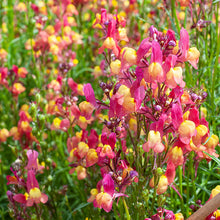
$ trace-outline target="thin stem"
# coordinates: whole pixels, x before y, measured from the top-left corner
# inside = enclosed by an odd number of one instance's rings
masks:
[[[179,34],[180,32],[180,27],[176,12],[175,4],[175,0],[172,0],[171,3],[172,17],[175,19],[176,25],[178,32]]]
[[[37,205],[35,203],[34,206],[36,211],[37,219],[40,220],[40,216]]]
[[[182,167],[180,166],[178,167],[179,175],[179,190],[181,197],[183,193],[182,186]],[[182,197],[181,202],[181,212],[184,213],[184,202]]]
[[[189,204],[189,193],[190,189],[189,184],[189,177],[190,179],[189,175],[189,171],[187,169],[187,172],[186,185],[187,183],[186,188],[186,204]],[[188,218],[189,209],[189,205],[186,206],[186,212]]]
[[[127,218],[127,220],[130,220],[131,219],[127,205],[125,200],[124,197],[122,198],[125,210]]]
[[[220,34],[218,34],[218,16],[219,18],[218,14],[219,4],[217,4],[217,12],[215,13],[216,21],[216,44],[217,42],[216,58],[215,63],[214,70],[212,78],[211,100],[212,100],[212,115],[213,116],[211,117],[214,117],[216,108],[215,104],[215,100],[214,93],[217,79],[216,81],[216,79],[218,68],[218,56],[220,52]],[[215,124],[215,118],[213,121],[213,118],[212,119],[212,124],[213,128]]]
[[[158,185],[154,185],[154,190],[153,197],[152,201],[151,210],[150,209],[151,215],[153,213],[154,205],[156,198],[156,193]],[[156,180],[156,175],[154,177]],[[156,182],[155,180],[154,183]]]
[[[194,166],[194,157],[193,159],[194,155],[192,151],[190,154],[190,162],[189,167],[190,165],[190,171],[192,183],[192,186],[193,190],[192,188],[194,196],[194,201],[198,200],[197,199],[196,191],[195,180],[194,181],[195,177],[195,172],[194,174],[195,170],[193,164]]]

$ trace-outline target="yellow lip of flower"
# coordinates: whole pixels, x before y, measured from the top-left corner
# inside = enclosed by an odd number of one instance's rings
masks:
[[[24,195],[26,200],[28,200],[29,196],[30,195],[26,192]]]
[[[55,128],[60,128],[61,119],[57,118],[56,118],[53,120],[53,124]]]
[[[90,194],[94,196],[98,194],[98,190],[95,188],[93,188],[90,192]]]
[[[22,121],[21,124],[22,129],[25,130],[29,127],[29,122],[27,121]]]
[[[29,193],[30,198],[35,199],[41,198],[41,192],[39,188],[35,187],[31,189]]]

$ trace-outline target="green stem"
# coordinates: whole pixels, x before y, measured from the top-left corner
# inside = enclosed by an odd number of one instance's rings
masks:
[[[211,103],[212,109],[212,125],[214,130],[215,121],[216,121],[214,117],[216,110],[214,92],[215,90],[216,80],[217,82],[216,78],[218,70],[218,56],[220,52],[220,34],[218,34],[218,16],[219,18],[218,14],[219,4],[217,4],[217,9],[215,14],[216,20],[216,44],[217,42],[216,58],[215,62],[214,71],[212,77],[212,84],[211,95],[212,105]]]
[[[34,205],[36,211],[37,219],[38,220],[40,220],[40,216],[37,205],[35,203]]]
[[[152,214],[154,209],[154,206],[156,198],[157,194],[156,196],[159,181],[159,178],[156,171],[154,174],[154,189],[152,202],[151,207],[150,213]]]
[[[171,0],[171,4],[172,16],[175,20],[177,29],[178,31],[179,34],[180,32],[180,27],[176,12],[175,3],[176,1],[175,0]]]
[[[122,198],[125,210],[127,218],[127,220],[130,220],[131,219],[127,205],[125,200],[124,197]]]
[[[189,171],[187,169],[187,173],[186,184],[187,184],[186,189],[186,204],[189,204],[189,193],[190,189],[189,184],[189,177],[190,179],[189,175]],[[189,212],[189,205],[187,205],[186,208],[186,215],[188,218]]]
[[[12,0],[8,0],[7,8],[8,6],[7,15],[7,23],[8,35],[7,46],[8,44],[7,48],[11,56],[10,55],[10,59],[8,59],[8,63],[10,68],[12,65],[15,52],[14,47],[12,43],[12,42],[14,38],[14,17],[13,2]]]
[[[0,27],[2,27],[3,15],[3,1],[0,1]]]
[[[195,172],[194,174],[195,170],[193,164],[194,166],[194,155],[192,151],[190,154],[190,162],[189,167],[190,165],[190,170],[192,185],[194,197],[194,201],[198,200],[197,199],[196,191],[195,180]]]
[[[183,195],[182,184],[182,167],[180,166],[178,167],[179,175],[179,191],[181,196]],[[184,204],[183,197],[182,196],[181,202],[181,212],[184,213]]]

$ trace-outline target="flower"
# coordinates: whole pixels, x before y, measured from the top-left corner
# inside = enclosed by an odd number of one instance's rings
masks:
[[[101,191],[97,194],[96,195],[95,199],[93,202],[94,207],[97,207],[101,209],[103,208],[106,212],[110,212],[112,208],[113,200],[118,197],[123,196],[129,197],[128,196],[122,193],[119,193],[115,192],[114,180],[112,178],[110,174],[106,174],[101,182],[101,186],[98,186],[98,187],[100,190]]]
[[[25,168],[28,170],[33,170],[37,171],[44,168],[44,166],[40,166],[38,162],[38,152],[34,150],[28,150],[27,152],[28,162],[27,166]]]
[[[33,170],[29,170],[27,176],[27,192],[24,194],[17,194],[13,196],[13,199],[18,202],[21,203],[26,204],[26,206],[33,206],[35,202],[35,204],[39,204],[40,202],[45,203],[48,201],[48,196],[40,191],[38,182],[37,181]]]
[[[163,144],[162,143],[160,132],[158,131],[151,130],[148,134],[148,141],[143,145],[143,149],[145,152],[149,152],[150,148],[151,150],[152,148],[155,153],[159,153],[163,152],[163,151],[165,148]]]

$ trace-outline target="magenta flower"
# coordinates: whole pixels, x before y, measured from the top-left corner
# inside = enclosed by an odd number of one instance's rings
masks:
[[[26,167],[24,167],[28,170],[31,170],[32,169],[36,171],[37,171],[44,168],[44,166],[40,166],[38,162],[38,152],[34,150],[29,150],[27,151],[28,163]]]
[[[189,49],[189,35],[187,31],[183,28],[181,28],[180,34],[179,47],[180,51],[181,49],[181,57],[180,55],[179,60],[182,60],[180,61],[185,62],[187,57],[187,52]]]
[[[144,77],[145,81],[148,82],[164,82],[165,78],[164,73],[162,66],[162,58],[163,60],[162,52],[160,46],[160,45],[157,41],[153,41],[152,44],[151,65],[150,63],[149,67],[145,70]]]
[[[99,187],[104,189],[99,193],[96,196],[94,202],[93,200],[94,207],[103,208],[106,212],[110,212],[112,208],[113,200],[118,197],[124,196],[128,197],[128,196],[122,193],[119,193],[115,192],[114,180],[112,178],[110,174],[106,174],[103,179],[101,183],[102,187],[101,186]]]
[[[83,91],[86,98],[86,101],[91,103],[94,107],[96,107],[99,105],[96,103],[96,99],[95,96],[94,91],[90,83],[86,84],[85,84],[83,88]]]
[[[101,139],[102,145],[101,143],[97,149],[97,153],[98,152],[100,157],[102,157],[99,159],[103,160],[101,159],[106,156],[111,159],[115,157],[114,149],[115,147],[116,139],[116,135],[115,133],[111,133],[109,136],[109,138],[107,137],[107,133],[103,133],[101,137]]]
[[[183,62],[188,61],[196,70],[197,68],[197,64],[199,59],[200,53],[195,47],[189,48],[189,35],[187,31],[183,28],[182,27],[180,33],[180,37],[179,44],[180,54],[178,58],[178,61]]]

